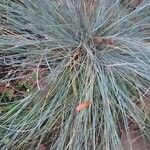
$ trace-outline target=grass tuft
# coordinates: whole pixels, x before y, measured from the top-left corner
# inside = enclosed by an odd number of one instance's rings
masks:
[[[0,109],[4,109],[0,116],[0,145],[1,149],[37,149],[45,145],[50,149],[93,150],[101,149],[108,150],[119,150],[124,148],[121,140],[124,133],[130,149],[134,146],[131,132],[135,128],[141,131],[140,135],[144,140],[146,146],[146,140],[150,140],[150,112],[148,111],[150,88],[150,0],[91,0],[15,0],[4,0],[0,2],[0,62],[2,66],[8,65],[15,68],[11,73],[1,78],[0,82],[7,83],[32,75],[34,69],[34,82],[37,86],[21,99],[12,101],[0,102]],[[46,70],[46,74],[41,76],[41,68]]]

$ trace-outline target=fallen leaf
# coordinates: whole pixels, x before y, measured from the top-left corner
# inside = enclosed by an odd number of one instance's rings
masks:
[[[79,112],[90,107],[91,105],[91,101],[83,101],[83,102],[79,104],[76,108],[76,112]]]

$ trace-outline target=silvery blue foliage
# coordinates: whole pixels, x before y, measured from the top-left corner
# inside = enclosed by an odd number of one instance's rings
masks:
[[[39,85],[38,89],[30,94],[24,99],[13,103],[13,108],[0,116],[0,147],[3,149],[18,149],[24,147],[30,149],[37,147],[46,139],[51,149],[91,150],[92,149],[120,150],[122,148],[120,140],[120,130],[118,125],[121,121],[127,134],[129,130],[128,118],[132,118],[142,131],[143,136],[149,137],[149,120],[146,115],[136,104],[136,100],[142,101],[144,96],[149,94],[150,80],[150,1],[148,0],[53,0],[8,0],[0,2],[0,28],[1,32],[0,37],[0,63],[14,66],[16,65],[22,68],[30,66],[37,68],[41,65],[45,66],[49,71],[46,80],[47,84],[42,87]],[[78,104],[86,100],[91,101],[92,106],[78,113],[74,111]],[[12,77],[0,80],[3,82],[16,79]]]

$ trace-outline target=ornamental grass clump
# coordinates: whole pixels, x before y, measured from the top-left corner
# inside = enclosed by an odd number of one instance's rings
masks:
[[[31,70],[35,70],[35,80],[36,86],[28,92],[24,98],[17,100],[1,102],[0,106],[3,110],[0,115],[0,148],[3,150],[9,149],[13,150],[22,149],[39,149],[46,148],[52,150],[102,150],[120,150],[124,148],[123,141],[127,141],[130,150],[134,145],[131,133],[136,129],[140,131],[140,135],[134,139],[142,138],[145,147],[150,138],[150,114],[149,110],[150,76],[150,0],[51,0],[2,0],[0,4],[0,61],[1,65],[8,65],[17,68],[7,76],[1,78],[1,82],[6,83],[20,79],[24,79],[25,74],[31,75]],[[40,69],[47,69],[46,75],[40,79]],[[126,134],[126,139],[122,139]]]

